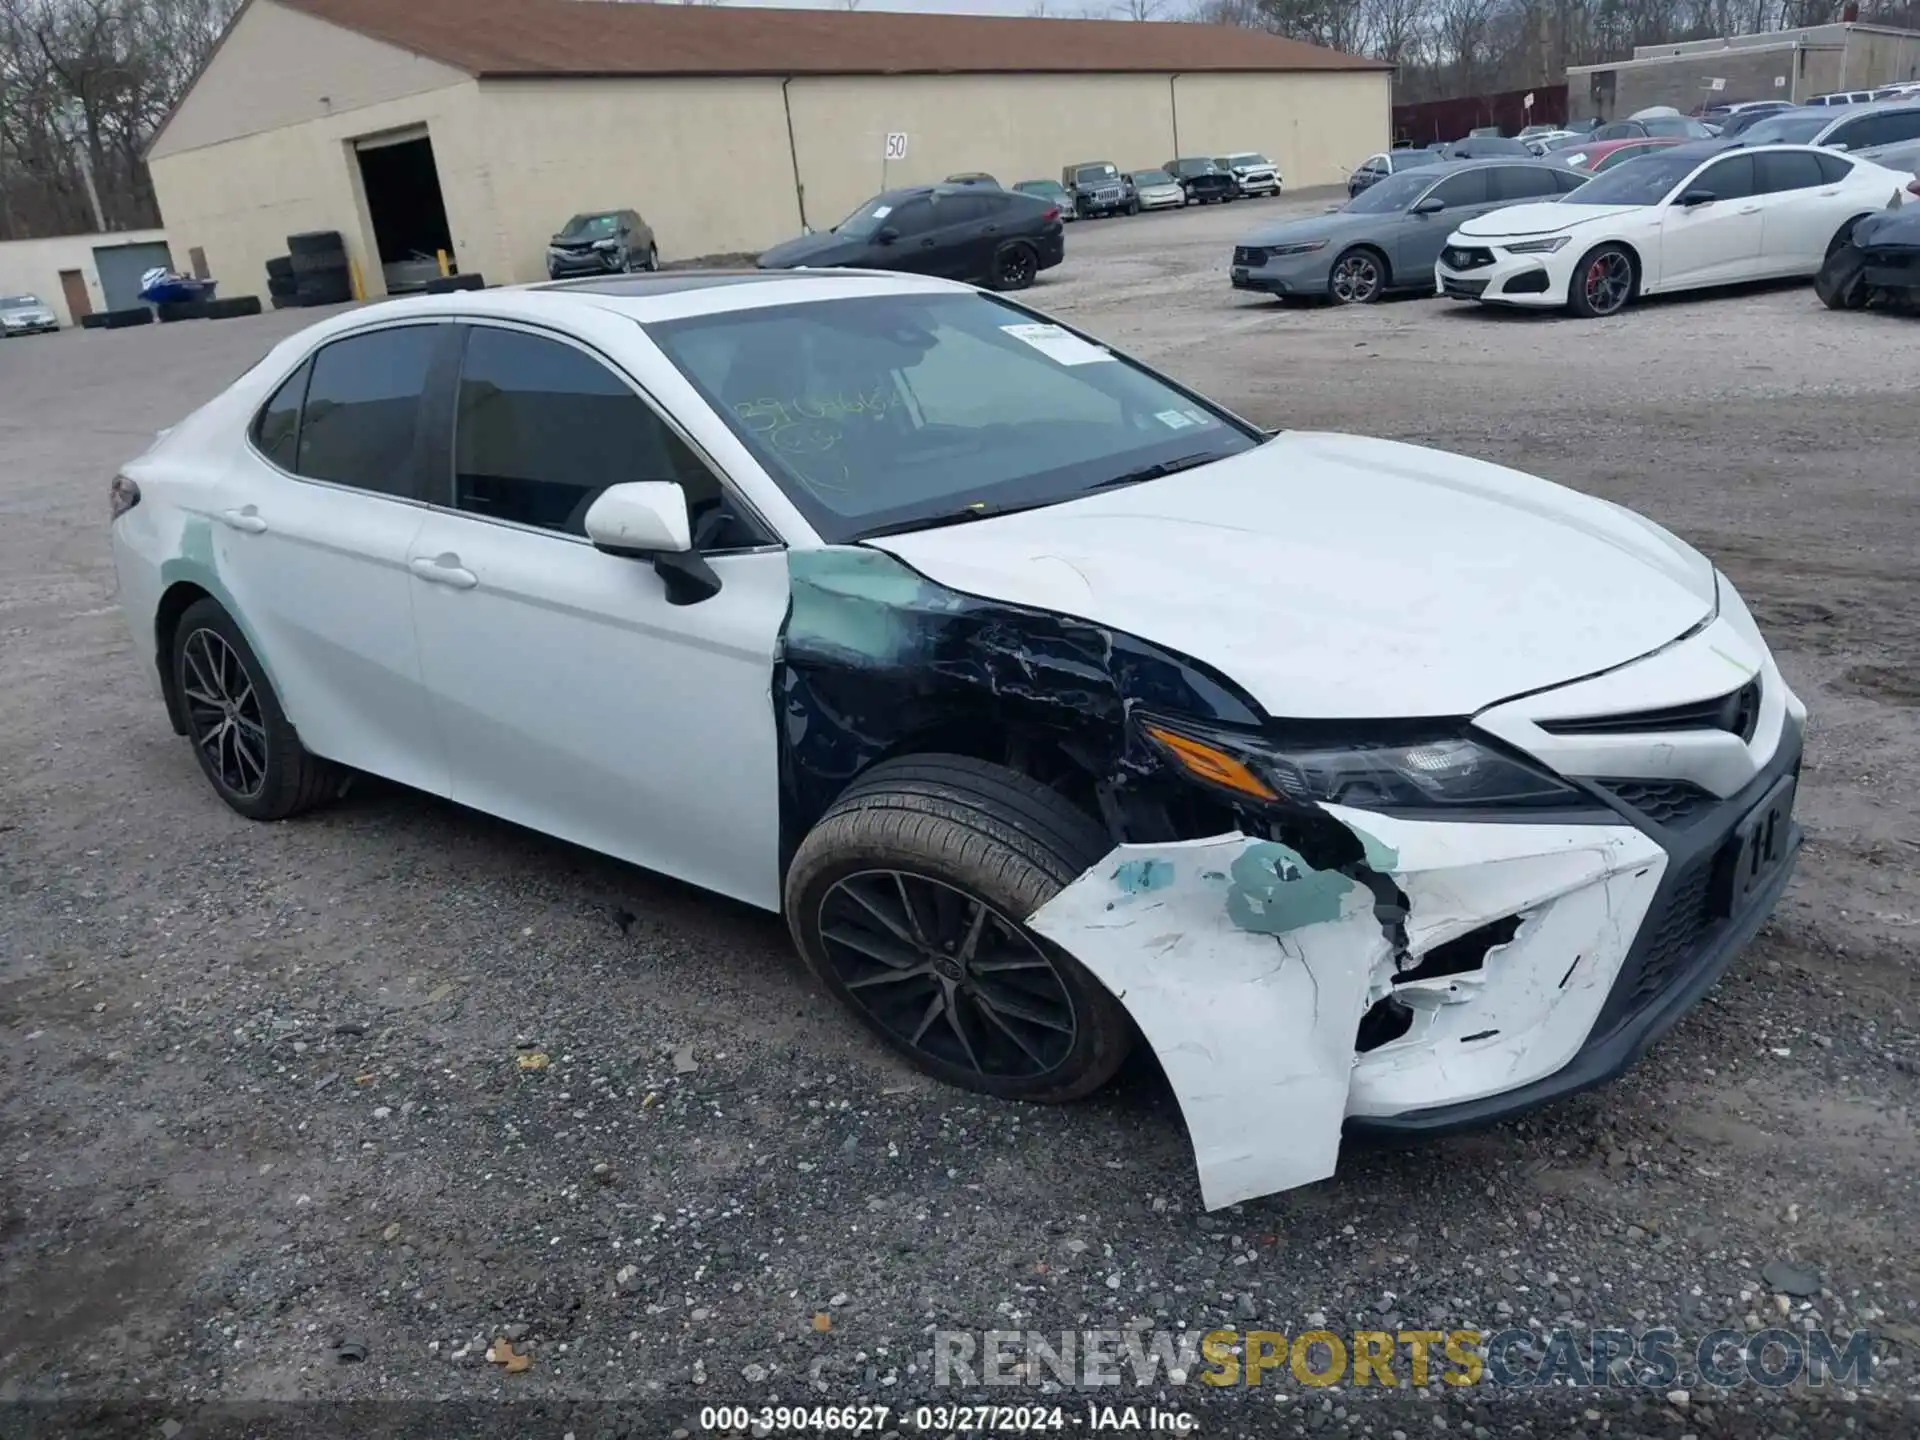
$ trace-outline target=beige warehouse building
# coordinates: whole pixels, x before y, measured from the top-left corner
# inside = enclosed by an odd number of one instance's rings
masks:
[[[1328,184],[1389,139],[1391,67],[1261,33],[1204,25],[606,3],[602,0],[249,0],[148,152],[169,238],[203,252],[224,296],[263,292],[266,259],[284,253],[290,231],[339,230],[370,294],[383,291],[382,266],[415,250],[448,247],[460,269],[503,282],[543,279],[546,240],[573,212],[632,207],[649,219],[665,260],[758,250],[803,228],[831,226],[877,190],[983,169],[1001,179],[1056,178],[1065,163],[1098,159],[1137,169],[1178,156],[1258,149],[1279,163],[1288,189]]]

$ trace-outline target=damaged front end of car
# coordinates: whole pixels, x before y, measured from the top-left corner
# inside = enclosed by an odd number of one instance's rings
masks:
[[[1495,733],[1462,720],[1277,722],[1226,676],[1137,637],[1057,613],[984,599],[936,583],[885,552],[852,546],[793,555],[793,604],[775,682],[784,722],[786,828],[796,837],[855,775],[891,754],[953,749],[1014,765],[1068,793],[1104,821],[1114,848],[1025,919],[1027,929],[1076,959],[1118,999],[1155,1053],[1182,1110],[1209,1209],[1311,1182],[1332,1174],[1345,1132],[1428,1133],[1493,1118],[1609,1079],[1698,998],[1773,906],[1798,846],[1790,815],[1802,709],[1781,684],[1770,702],[1772,760],[1671,825],[1600,783],[1565,780]],[[1759,854],[1736,828],[1769,823],[1764,882],[1737,890],[1727,872]],[[1747,641],[1716,620],[1689,640],[1725,668]],[[1756,666],[1778,681],[1764,650],[1737,658],[1753,695]]]

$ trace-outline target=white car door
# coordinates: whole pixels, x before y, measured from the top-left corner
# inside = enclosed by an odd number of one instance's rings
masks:
[[[765,908],[780,907],[778,747],[771,685],[775,650],[789,602],[785,552],[740,529],[715,474],[602,357],[566,339],[506,326],[474,324],[467,334],[452,412],[452,489],[414,538],[409,558],[424,680],[450,759],[454,800]],[[677,479],[689,493],[697,543],[708,551],[721,589],[698,603],[675,604],[654,563],[600,552],[585,539],[581,521],[592,499],[611,482]]]
[[[1662,208],[1659,219],[1661,259],[1660,290],[1664,291],[1754,278],[1762,269],[1763,218],[1761,200],[1755,195],[1753,155],[1741,153],[1718,158],[1683,185]],[[1687,194],[1710,193],[1711,202],[1684,204]]]
[[[1756,185],[1762,202],[1764,259],[1769,275],[1809,275],[1817,272],[1825,257],[1826,248],[1846,217],[1842,182],[1827,184],[1823,178],[1821,157],[1805,150],[1780,150],[1755,153]]]
[[[443,324],[413,324],[361,332],[326,344],[283,383],[257,417],[240,461],[242,482],[211,528],[214,563],[303,743],[317,754],[436,794],[449,791],[444,755],[426,703],[411,616],[410,546],[427,513],[418,499],[421,401],[437,343],[451,333]]]

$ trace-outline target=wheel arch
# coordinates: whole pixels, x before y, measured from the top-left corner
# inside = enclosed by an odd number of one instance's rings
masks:
[[[287,705],[285,688],[281,684],[272,661],[246,617],[211,568],[190,560],[177,560],[162,566],[162,592],[154,614],[155,658],[169,721],[177,734],[186,735],[185,719],[173,672],[173,644],[181,616],[198,600],[207,599],[219,605],[241,632],[273,688],[290,724],[298,730],[298,719]]]
[[[1633,269],[1634,277],[1634,294],[1636,298],[1649,293],[1647,289],[1647,268],[1646,257],[1640,245],[1631,239],[1616,234],[1604,236],[1585,247],[1580,253],[1582,258],[1605,245],[1614,245],[1626,252]],[[1576,263],[1576,270],[1569,277],[1570,286],[1578,272]]]

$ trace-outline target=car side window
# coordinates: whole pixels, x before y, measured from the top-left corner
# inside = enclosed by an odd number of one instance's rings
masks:
[[[1920,107],[1865,116],[1844,123],[1822,143],[1838,145],[1843,144],[1851,150],[1920,138]]]
[[[1760,153],[1754,157],[1756,169],[1756,192],[1761,193],[1776,193],[1816,188],[1823,184],[1821,168],[1815,156],[1808,152],[1778,151]]]
[[[1491,199],[1496,200],[1520,200],[1557,196],[1559,189],[1553,172],[1546,169],[1527,166],[1506,166],[1491,171]]]
[[[1754,160],[1750,153],[1723,158],[1709,167],[1683,191],[1703,190],[1712,193],[1718,202],[1749,197],[1757,193]]]
[[[923,197],[909,200],[895,207],[884,222],[903,236],[917,235],[933,228],[936,223],[932,201]]]
[[[303,476],[385,495],[412,496],[416,491],[415,444],[422,398],[435,345],[445,328],[439,325],[408,325],[351,336],[325,345],[313,358],[297,439],[295,471]]]
[[[940,228],[983,221],[993,213],[996,207],[992,197],[975,192],[937,196],[932,203],[934,228]]]
[[[256,417],[253,432],[254,443],[262,455],[280,468],[291,471],[295,468],[300,415],[311,372],[311,361],[306,361],[282,383]]]
[[[1854,168],[1853,162],[1833,153],[1822,152],[1814,156],[1821,175],[1821,183],[1829,185],[1838,183],[1847,179]]]
[[[1389,163],[1385,157],[1376,155],[1368,159],[1362,167],[1364,171],[1377,175],[1382,175],[1389,172]]]
[[[1589,177],[1586,173],[1569,169],[1557,169],[1549,172],[1553,175],[1557,191],[1561,193],[1569,192],[1579,188]]]
[[[1448,209],[1485,203],[1489,197],[1488,171],[1481,167],[1452,175],[1443,180],[1429,193],[1443,202]]]
[[[468,334],[457,393],[454,442],[455,508],[468,513],[583,536],[585,512],[609,485],[635,481],[670,481],[682,485],[701,549],[755,543],[728,533],[730,508],[718,479],[641,397],[605,364],[570,345],[518,331],[476,325]]]

